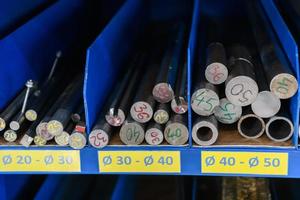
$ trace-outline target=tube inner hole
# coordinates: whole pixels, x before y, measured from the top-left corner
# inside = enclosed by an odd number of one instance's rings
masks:
[[[207,141],[211,140],[211,139],[213,135],[213,134],[212,130],[208,127],[200,127],[197,131],[197,138],[202,141]]]
[[[241,127],[240,127],[243,134],[250,137],[254,137],[261,133],[261,131],[263,128],[263,126],[261,122],[258,118],[254,117],[249,117],[245,119],[244,119],[241,124]]]
[[[274,138],[279,140],[288,137],[291,131],[291,129],[290,125],[287,121],[279,119],[275,120],[271,123],[270,124],[268,130],[269,134]]]

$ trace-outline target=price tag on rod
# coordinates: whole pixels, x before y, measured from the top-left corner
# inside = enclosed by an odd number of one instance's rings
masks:
[[[205,174],[206,173],[236,174],[242,174],[265,175],[288,175],[288,153],[261,152],[240,152],[218,151],[201,151],[201,172]]]
[[[0,171],[5,172],[81,172],[80,155],[79,151],[75,150],[4,150],[0,152]]]
[[[100,172],[111,172],[120,173],[124,172],[129,173],[141,172],[148,173],[181,173],[180,152],[178,151],[98,151],[99,169]]]

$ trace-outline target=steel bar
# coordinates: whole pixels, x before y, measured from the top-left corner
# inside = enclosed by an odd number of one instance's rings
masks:
[[[109,110],[105,117],[107,121],[110,125],[118,127],[122,125],[130,108],[134,95],[139,84],[138,84],[141,78],[142,73],[144,68],[143,67],[145,60],[145,55],[141,54],[140,56],[140,54],[135,57],[133,62],[130,65],[130,69],[123,78],[121,83],[119,87],[115,88],[116,91],[117,89],[116,95],[109,108]]]
[[[100,121],[96,122],[96,124],[93,128],[93,129],[89,135],[89,142],[93,147],[98,148],[102,148],[108,145],[112,135],[113,131],[113,127],[109,124],[107,122],[104,118],[101,118]]]
[[[41,136],[40,135],[36,135],[34,138],[34,141],[35,145],[40,146],[45,146],[47,144],[47,140]]]
[[[269,83],[269,87],[272,92],[281,99],[286,99],[290,98],[295,95],[298,89],[298,82],[290,68],[289,69],[290,65],[286,57],[282,51],[280,46],[275,43],[276,37],[266,29],[266,24],[269,23],[260,13],[263,11],[253,2],[249,1],[247,5],[248,7],[248,14],[259,51],[260,51],[260,55],[267,79]],[[253,12],[253,9],[257,10],[257,12]]]
[[[212,114],[213,114],[214,108],[218,106],[220,102],[219,101],[218,91],[215,85],[212,84],[202,79],[201,82],[197,83],[193,95],[192,93],[191,102],[191,106],[194,112],[202,116],[208,116]]]
[[[235,45],[230,48],[230,61],[229,66],[230,72],[226,81],[225,93],[228,100],[235,105],[241,106],[245,106],[249,105],[254,102],[257,96],[258,92],[258,86],[256,82],[256,76],[255,74],[251,56],[247,48],[241,45]]]
[[[84,148],[87,143],[86,129],[85,122],[82,121],[77,124],[76,125],[74,130],[73,133],[70,134],[69,139],[69,144],[71,148],[76,149],[80,149]]]
[[[151,121],[147,126],[146,132],[145,135],[145,141],[150,145],[158,145],[162,143],[164,139],[164,133],[163,135],[164,128],[163,130],[164,126],[163,125],[156,123],[153,121]]]
[[[206,63],[205,76],[207,81],[213,84],[217,85],[221,84],[225,82],[228,76],[228,70],[226,66],[227,64],[227,59],[225,50],[224,45],[218,42],[213,42],[215,43],[210,43],[207,49],[207,56]]]
[[[232,104],[227,98],[222,98],[220,101],[220,105],[215,108],[214,111],[214,115],[216,119],[220,122],[224,124],[232,124],[238,121],[240,118],[242,114],[242,108],[243,107]]]
[[[5,131],[3,135],[3,136],[5,140],[5,141],[9,142],[13,142],[16,141],[17,137],[17,135],[16,131],[9,129]]]
[[[175,37],[171,35],[169,38],[171,38],[168,45],[167,49],[164,55],[161,63],[161,67],[156,80],[156,83],[152,91],[153,97],[154,95],[155,100],[161,103],[167,103],[171,101],[174,97],[174,89],[177,71],[179,67],[182,53],[184,50],[185,38],[185,34],[186,28],[183,22],[175,25],[175,31],[176,35]]]
[[[255,64],[256,68],[255,69],[257,78],[257,82],[259,87],[259,92],[256,99],[255,100],[251,105],[251,106],[253,113],[262,118],[269,118],[277,114],[279,111],[281,107],[281,102],[278,96],[277,96],[272,92],[269,89],[262,65],[257,56],[255,60]]]
[[[153,116],[154,121],[159,124],[163,124],[167,123],[170,117],[169,118],[170,112],[170,108],[169,104],[164,103],[163,105],[163,103],[159,103],[157,106],[156,110]]]
[[[212,116],[205,116],[207,117],[200,116],[196,118],[194,124],[193,122],[192,135],[193,141],[197,144],[203,146],[208,146],[214,144],[217,140],[219,135],[218,124],[218,123],[214,115],[210,115]]]
[[[179,68],[177,77],[176,81],[175,90],[175,95],[174,99],[172,99],[171,103],[171,107],[174,112],[178,114],[182,114],[186,113],[188,109],[187,100],[187,65],[185,59],[182,67]],[[184,57],[186,56],[184,53]]]
[[[144,141],[145,133],[145,125],[141,123],[134,121],[129,115],[126,120],[122,126],[119,133],[119,136],[122,142],[127,145],[139,145]]]
[[[82,76],[78,76],[72,81],[68,87],[70,87],[70,90],[66,89],[63,94],[65,97],[62,101],[58,109],[53,115],[47,125],[47,129],[50,134],[55,136],[56,135],[60,135],[63,131],[64,128],[67,124],[70,117],[72,113],[76,108],[76,107],[82,98],[82,93],[83,81]]]
[[[165,128],[164,133],[164,137],[167,142],[172,145],[184,145],[188,141],[189,135],[188,129],[187,126],[187,116],[185,115],[181,115],[173,113],[172,114],[170,120],[166,125]]]
[[[265,130],[265,124],[264,120],[260,117],[254,114],[253,113],[250,107],[246,107],[243,111],[243,115],[238,122],[238,131],[242,137],[244,137],[250,139],[254,139],[258,138],[262,136]]]

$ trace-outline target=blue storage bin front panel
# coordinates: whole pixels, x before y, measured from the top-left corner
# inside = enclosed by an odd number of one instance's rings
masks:
[[[63,0],[56,3],[34,18],[0,41],[0,70],[2,75],[0,79],[0,108],[3,108],[10,99],[15,95],[17,91],[24,87],[24,83],[29,79],[40,80],[48,73],[55,58],[56,52],[60,50],[65,54],[72,46],[76,46],[76,42],[82,32],[80,31],[85,29],[85,24],[83,20],[85,7],[84,9],[85,2],[81,0]]]

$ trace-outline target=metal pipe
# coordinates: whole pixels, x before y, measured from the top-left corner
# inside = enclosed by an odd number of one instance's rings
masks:
[[[189,135],[188,129],[187,126],[187,116],[185,115],[181,115],[173,113],[171,116],[170,120],[166,125],[164,132],[164,137],[167,142],[172,145],[184,145],[188,141]]]
[[[220,101],[220,105],[215,108],[214,111],[214,115],[216,119],[220,122],[224,124],[232,124],[238,121],[240,118],[242,114],[242,108],[243,107],[232,104],[227,98],[222,98]]]
[[[164,124],[168,122],[169,118],[170,110],[170,106],[168,104],[164,104],[160,103],[157,107],[155,112],[153,116],[154,121],[159,124]]]
[[[225,49],[223,45],[224,44],[222,44],[218,42],[210,43],[207,49],[207,54],[205,74],[206,80],[211,83],[215,85],[217,85],[221,84],[225,82],[228,76],[228,70],[226,66],[227,65],[227,61]]]
[[[175,91],[175,95],[174,99],[172,99],[171,103],[171,107],[174,112],[178,114],[183,114],[187,112],[188,108],[186,97],[187,97],[187,65],[185,61],[184,62],[183,67],[180,67],[178,73],[176,81]]]
[[[176,76],[178,68],[180,64],[181,55],[184,50],[185,38],[185,34],[186,28],[184,23],[180,23],[175,25],[175,29],[176,33],[175,37],[171,35],[169,36],[170,40],[166,51],[163,57],[160,70],[157,77],[155,86],[152,91],[153,97],[154,95],[155,100],[161,103],[167,103],[171,101],[174,97],[174,91],[173,89],[175,85]]]
[[[243,115],[238,122],[238,131],[243,138],[254,139],[258,138],[261,136],[262,136],[265,130],[265,124],[264,120],[260,117],[252,113],[251,109],[248,107],[243,110]]]
[[[144,124],[134,121],[129,115],[126,120],[122,126],[119,133],[119,136],[122,142],[127,145],[139,145],[144,141],[145,133],[145,129]]]
[[[47,129],[50,134],[55,136],[56,135],[60,135],[63,131],[64,128],[67,124],[69,120],[71,114],[75,109],[78,104],[82,98],[82,91],[83,81],[82,76],[78,76],[73,80],[64,92],[63,91],[65,97],[62,101],[59,107],[55,112],[51,118],[47,125]]]
[[[194,92],[191,98],[191,106],[194,112],[202,116],[208,116],[212,114],[213,114],[214,108],[218,106],[220,102],[219,101],[218,91],[215,85],[212,84],[204,80],[201,81],[201,82],[196,85],[198,85],[194,91]]]
[[[162,143],[164,138],[163,129],[163,125],[156,123],[153,121],[152,121],[147,125],[147,129],[145,135],[145,141],[150,145],[158,145]]]
[[[130,68],[131,68],[126,75],[122,80],[119,87],[116,87],[115,90],[117,90],[116,94],[114,98],[114,99],[109,107],[109,110],[105,117],[107,121],[110,125],[118,127],[122,125],[125,120],[126,116],[125,116],[128,112],[130,108],[130,105],[132,101],[137,88],[139,84],[138,83],[141,78],[141,76],[143,72],[143,65],[145,61],[145,55],[137,55],[134,59],[134,61],[130,64]]]
[[[217,141],[219,134],[218,127],[218,123],[215,117],[216,116],[210,115],[212,116],[202,117],[197,117],[194,123],[192,130],[192,137],[194,142],[199,145],[204,146],[208,146],[213,144]]]
[[[247,5],[249,18],[252,25],[252,29],[260,52],[260,55],[269,85],[270,90],[277,96],[281,99],[286,99],[290,98],[295,95],[298,89],[298,82],[293,73],[289,67],[289,63],[286,57],[282,51],[280,46],[271,40],[276,40],[275,35],[268,31],[265,24],[270,23],[262,15],[262,10],[253,2],[249,1]],[[253,12],[253,10],[257,10],[257,12]]]
[[[230,65],[229,63],[230,72],[225,84],[226,84],[225,93],[228,100],[235,105],[241,106],[245,106],[249,105],[254,102],[257,96],[258,92],[258,86],[256,80],[254,69],[252,62],[252,59],[249,53],[245,46],[239,45],[234,45],[230,50]]]

